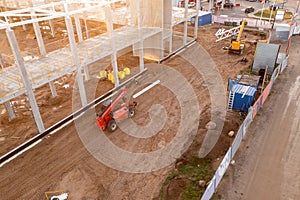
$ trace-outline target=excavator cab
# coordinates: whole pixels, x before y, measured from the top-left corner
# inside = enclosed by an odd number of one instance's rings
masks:
[[[237,41],[237,36],[235,35],[234,34],[231,38],[231,42],[236,41]]]
[[[233,37],[232,35],[231,42],[231,49],[235,51],[239,51],[241,46],[241,42],[239,41],[237,41],[237,37],[235,34]]]

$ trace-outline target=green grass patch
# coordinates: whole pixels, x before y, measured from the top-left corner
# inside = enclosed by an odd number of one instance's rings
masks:
[[[201,188],[199,185],[199,180],[203,180],[206,182],[210,181],[214,174],[214,171],[213,171],[211,166],[212,160],[208,159],[202,160],[195,156],[189,161],[185,163],[178,165],[176,170],[172,171],[166,179],[163,184],[161,191],[160,199],[162,200],[166,199],[164,192],[165,190],[171,182],[171,181],[176,179],[178,175],[178,177],[186,179],[188,183],[185,185],[184,190],[182,194],[182,200],[197,200],[201,197],[205,190],[205,188]]]
[[[275,18],[275,14],[276,12],[275,11],[267,10],[263,10],[263,15],[261,12],[261,11],[256,12],[254,15],[254,16],[261,17],[262,16],[262,18],[270,18],[271,15],[271,19],[274,19]]]
[[[205,191],[204,188],[198,188],[200,187],[196,184],[198,183],[190,182],[189,183],[186,187],[185,185],[185,189],[182,195],[182,200],[199,200],[201,196],[204,192]]]
[[[183,175],[188,178],[194,181],[204,180],[208,180],[213,176],[213,172],[211,168],[211,161],[200,161],[200,159],[199,158],[195,158],[189,163],[180,165],[178,170],[179,174]]]
[[[261,12],[261,11],[256,12],[254,15],[254,16],[259,17],[261,17],[261,13],[262,14],[262,18],[267,18],[269,19],[271,15],[271,19],[274,19],[276,14],[276,11],[270,10],[263,10],[263,15]],[[293,13],[289,11],[286,11],[284,17],[284,19],[291,19],[293,15]]]

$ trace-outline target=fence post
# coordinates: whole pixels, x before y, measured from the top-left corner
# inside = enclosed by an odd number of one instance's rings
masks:
[[[263,103],[262,104],[263,97],[263,93],[262,93],[259,99],[259,111],[262,107]]]

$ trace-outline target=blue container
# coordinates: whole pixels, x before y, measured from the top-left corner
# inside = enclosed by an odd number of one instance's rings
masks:
[[[254,98],[257,90],[256,88],[252,86],[248,86],[239,84],[236,84],[232,87],[231,92],[235,93],[234,97],[233,108],[235,110],[244,111],[242,112],[247,112],[249,107],[253,105]]]
[[[207,12],[200,12],[199,15],[198,22],[198,26],[205,26],[203,25],[211,24],[212,22],[212,17],[211,13]],[[191,18],[190,24],[191,26],[195,26],[195,17]]]

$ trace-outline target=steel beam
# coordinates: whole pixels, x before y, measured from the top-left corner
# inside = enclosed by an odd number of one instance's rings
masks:
[[[43,132],[45,129],[43,123],[33,91],[31,86],[31,82],[28,76],[19,47],[14,33],[10,28],[7,28],[6,32],[8,40],[12,50],[18,67],[22,75],[22,80],[23,78],[24,83],[32,110],[39,132]]]

